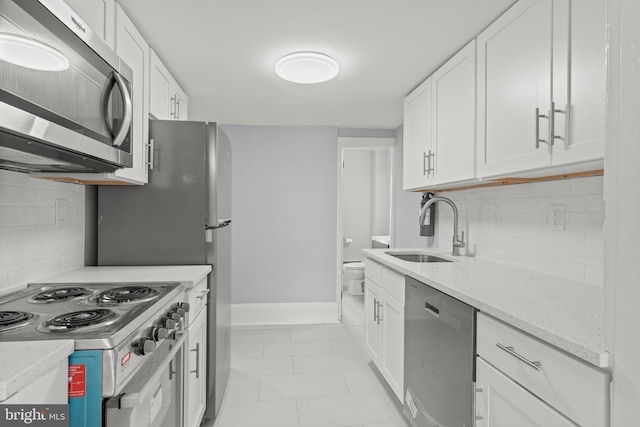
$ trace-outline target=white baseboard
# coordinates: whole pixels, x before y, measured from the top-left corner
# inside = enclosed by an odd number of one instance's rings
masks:
[[[231,304],[231,325],[264,325],[297,324],[338,323],[338,306],[336,302],[318,302],[316,303],[269,303]]]

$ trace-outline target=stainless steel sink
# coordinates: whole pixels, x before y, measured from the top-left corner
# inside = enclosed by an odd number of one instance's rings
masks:
[[[451,262],[450,260],[438,257],[433,255],[420,252],[384,252],[387,254],[394,257],[407,261],[420,263],[443,262]]]

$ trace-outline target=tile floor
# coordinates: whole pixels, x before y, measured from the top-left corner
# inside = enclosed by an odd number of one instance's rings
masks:
[[[204,427],[410,427],[403,418],[401,405],[364,351],[364,317],[363,296],[344,295],[343,304],[343,321],[339,324],[232,327],[231,371],[228,385],[219,415],[213,424],[205,422]]]

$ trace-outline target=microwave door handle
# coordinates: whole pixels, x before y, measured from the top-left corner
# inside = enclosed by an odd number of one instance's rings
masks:
[[[119,147],[123,142],[129,130],[131,124],[133,111],[132,110],[132,102],[131,97],[124,80],[119,73],[115,72],[114,71],[113,76],[122,96],[124,106],[123,119],[120,128],[114,138],[113,145]]]
[[[113,127],[111,121],[111,116],[109,106],[110,94],[115,83],[113,76],[115,72],[111,72],[108,77],[102,91],[101,98],[103,101],[104,118],[106,126],[110,133],[113,135]]]

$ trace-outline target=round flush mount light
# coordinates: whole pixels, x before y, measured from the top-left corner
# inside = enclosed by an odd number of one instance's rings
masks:
[[[15,34],[0,33],[0,59],[20,66],[32,69],[46,71],[63,71],[69,67],[69,61],[62,53],[45,43]]]
[[[275,70],[278,76],[285,80],[295,83],[304,84],[312,84],[324,82],[333,79],[339,73],[339,65],[334,59],[326,55],[315,52],[297,52],[285,56],[278,61],[275,66]]]

